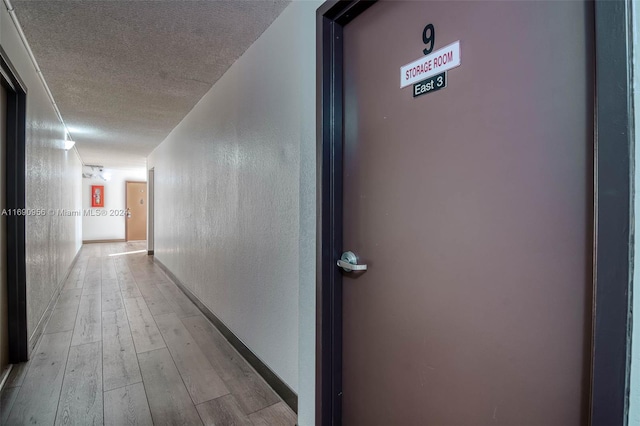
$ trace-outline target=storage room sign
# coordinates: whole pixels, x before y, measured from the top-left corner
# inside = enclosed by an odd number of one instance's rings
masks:
[[[436,36],[434,24],[430,23],[424,27],[422,34],[422,40],[425,46],[422,52],[425,56],[401,67],[400,72],[400,89],[408,86],[413,85],[412,94],[414,98],[425,94],[434,92],[447,87],[447,71],[453,68],[458,67],[461,63],[460,42],[459,40],[433,52],[435,46]]]
[[[461,64],[460,53],[460,40],[401,67],[400,74],[400,87],[403,88],[417,82],[421,82],[433,76],[439,75],[446,71],[459,66]]]

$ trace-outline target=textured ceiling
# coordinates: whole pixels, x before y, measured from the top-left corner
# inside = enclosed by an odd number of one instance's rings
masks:
[[[85,164],[98,164],[114,167],[144,166],[147,155],[156,147],[224,73],[266,29],[288,4],[288,0],[229,1],[47,1],[13,0],[13,5],[24,32]]]

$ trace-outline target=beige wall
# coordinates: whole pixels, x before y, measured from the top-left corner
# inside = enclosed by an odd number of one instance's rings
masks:
[[[6,8],[3,3],[0,7],[0,44],[28,89],[27,100],[26,147],[27,158],[26,207],[30,209],[58,209],[81,210],[80,192],[81,188],[81,163],[75,150],[64,151],[65,131],[39,78]],[[27,297],[28,332],[31,337],[51,300],[55,295],[81,245],[81,217],[47,215],[38,217],[30,216],[26,219]]]

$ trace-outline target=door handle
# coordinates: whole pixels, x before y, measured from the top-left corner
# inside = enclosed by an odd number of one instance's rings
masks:
[[[347,251],[342,254],[341,259],[337,261],[337,266],[341,268],[346,272],[361,271],[367,271],[367,264],[357,264],[357,257],[352,251]]]

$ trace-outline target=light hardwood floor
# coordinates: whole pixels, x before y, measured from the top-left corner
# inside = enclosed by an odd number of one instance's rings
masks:
[[[29,362],[14,367],[7,385],[0,395],[0,425],[217,425],[259,425],[294,426],[297,416],[279,397],[146,254],[144,243],[86,244],[64,287],[43,335]]]

